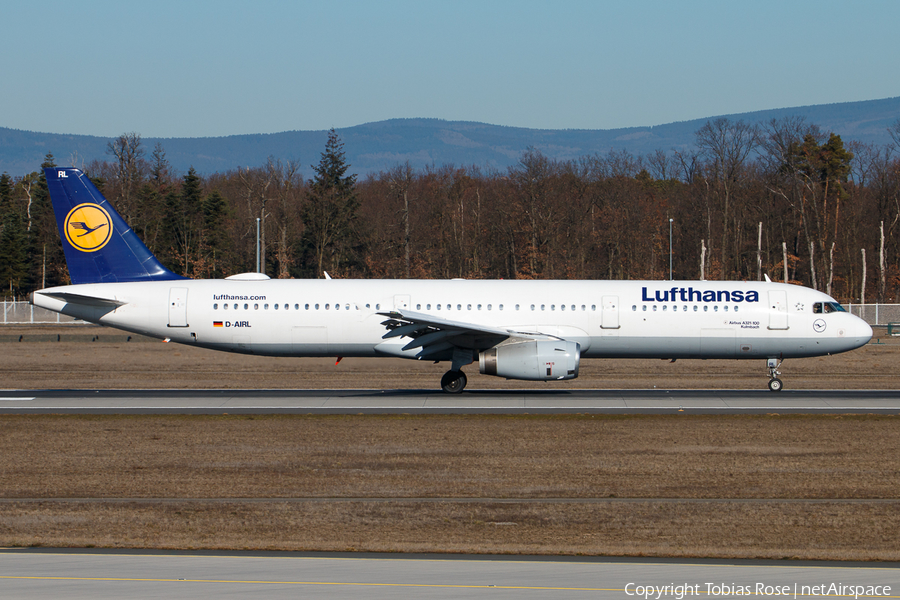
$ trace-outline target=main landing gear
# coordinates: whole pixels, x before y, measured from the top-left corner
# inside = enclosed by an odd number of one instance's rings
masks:
[[[778,377],[781,373],[778,369],[782,363],[777,359],[771,358],[767,360],[767,364],[770,380],[768,384],[769,391],[778,392],[783,389],[783,382]]]
[[[464,372],[460,370],[451,370],[444,374],[441,380],[441,386],[444,392],[451,393],[461,393],[467,384],[467,378]]]

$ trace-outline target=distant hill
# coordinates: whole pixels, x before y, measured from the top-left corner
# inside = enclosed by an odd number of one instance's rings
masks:
[[[553,159],[570,159],[624,149],[636,155],[651,153],[657,150],[685,149],[693,145],[695,132],[708,120],[718,116],[657,126],[606,130],[541,130],[432,119],[397,119],[365,124],[338,130],[352,171],[362,176],[384,170],[407,161],[416,169],[431,165],[475,165],[503,170],[515,164],[530,145]],[[311,174],[310,165],[317,163],[327,140],[327,131],[291,131],[281,133],[202,138],[144,138],[143,142],[148,155],[157,142],[161,143],[172,166],[183,173],[193,166],[201,173],[221,172],[241,166],[259,167],[271,156],[284,160],[299,160],[305,177]],[[721,116],[760,124],[786,116],[801,115],[824,130],[836,132],[847,142],[853,140],[881,145],[891,143],[886,129],[900,118],[900,96],[888,99],[769,110]],[[31,132],[0,127],[0,171],[16,176],[36,170],[49,150],[60,164],[70,164],[74,156],[79,165],[95,159],[107,160],[106,147],[111,138]]]

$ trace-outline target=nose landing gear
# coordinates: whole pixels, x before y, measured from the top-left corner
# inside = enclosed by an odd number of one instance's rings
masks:
[[[778,377],[781,373],[778,369],[783,361],[779,361],[778,359],[771,358],[767,360],[767,366],[769,373],[770,381],[769,379],[768,387],[770,391],[777,392],[781,391],[783,388],[783,382]]]

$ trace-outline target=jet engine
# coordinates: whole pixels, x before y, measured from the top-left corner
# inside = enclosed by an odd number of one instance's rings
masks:
[[[573,379],[578,376],[580,357],[580,346],[577,342],[562,340],[511,340],[479,353],[479,366],[482,374],[504,377],[508,379],[533,380],[564,380]]]

